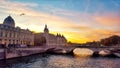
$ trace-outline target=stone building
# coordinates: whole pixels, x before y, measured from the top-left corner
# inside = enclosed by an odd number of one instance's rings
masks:
[[[9,15],[6,19],[5,17],[3,24],[0,24],[0,44],[3,44],[7,46],[8,45],[34,45],[34,36],[33,32],[32,32],[27,29],[22,29],[19,27],[15,27],[15,23],[14,19],[10,16]]]
[[[49,33],[49,28],[48,30],[47,25],[45,25],[44,32],[45,33],[36,33],[34,38],[35,40],[34,41],[35,45],[43,45],[52,46],[50,45],[57,46],[66,45],[67,41],[65,37],[64,36],[60,34],[54,35]]]

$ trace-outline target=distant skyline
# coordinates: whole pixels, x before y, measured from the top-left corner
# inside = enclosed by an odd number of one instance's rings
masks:
[[[114,35],[120,35],[120,0],[0,0],[0,24],[3,23],[4,20],[9,14],[14,18],[16,26],[18,26],[22,28],[23,29],[30,29],[31,31],[38,32],[43,32],[43,31],[45,24],[47,24],[50,31],[50,33],[56,34],[59,33],[64,35],[68,40],[69,41],[73,42],[82,43],[90,41],[96,41],[109,36]]]

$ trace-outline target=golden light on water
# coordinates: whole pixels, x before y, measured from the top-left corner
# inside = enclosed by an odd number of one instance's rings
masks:
[[[63,59],[63,56],[51,56],[49,59],[48,63],[49,65],[47,66],[54,66],[56,68],[70,68],[72,66],[73,62],[73,60],[69,58],[65,57]]]
[[[93,55],[93,51],[89,49],[85,48],[75,48],[73,51],[74,55],[77,57],[89,57]]]

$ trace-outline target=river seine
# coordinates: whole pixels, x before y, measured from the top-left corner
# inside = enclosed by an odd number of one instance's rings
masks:
[[[97,57],[95,58],[91,57],[83,58],[85,57],[80,58],[69,55],[59,55],[43,54],[38,54],[40,55],[35,55],[27,57],[25,57],[14,59],[6,60],[6,61],[4,60],[0,61],[0,68],[119,68],[120,66],[120,60],[119,58],[115,58],[101,57]]]

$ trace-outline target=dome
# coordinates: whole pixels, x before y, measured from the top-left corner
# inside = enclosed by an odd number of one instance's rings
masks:
[[[7,16],[9,17],[5,18],[3,24],[8,26],[15,27],[15,23],[13,18],[11,16]]]

